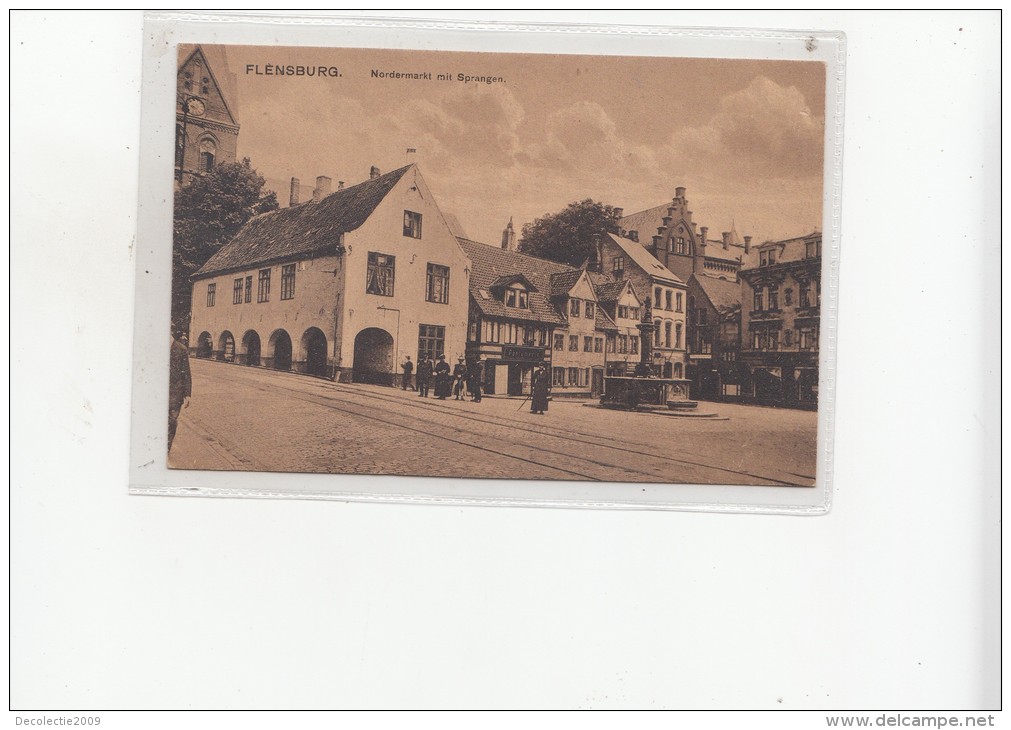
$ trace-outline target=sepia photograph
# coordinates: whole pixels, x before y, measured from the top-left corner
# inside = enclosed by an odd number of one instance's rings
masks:
[[[728,485],[815,486],[818,450],[826,111],[826,63],[816,61],[538,54],[187,44],[177,47],[168,462],[170,469]]]

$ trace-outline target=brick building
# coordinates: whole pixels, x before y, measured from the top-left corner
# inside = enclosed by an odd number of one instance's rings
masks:
[[[288,370],[347,381],[393,383],[399,378],[399,365],[409,354],[415,362],[421,353],[455,358],[465,351],[470,263],[448,226],[416,164],[382,175],[374,166],[367,181],[332,193],[330,178],[319,176],[312,199],[253,218],[194,275],[190,343],[196,355],[246,365]]]
[[[208,172],[217,164],[235,161],[239,127],[235,109],[234,80],[219,49],[206,50],[200,46],[183,46],[179,48],[180,62],[177,73],[176,114],[176,146],[175,157],[176,185],[184,185],[195,176]],[[214,53],[213,66],[208,57],[208,53]]]
[[[816,408],[818,396],[821,256],[822,233],[815,231],[803,237],[767,242],[756,247],[758,265],[741,270],[743,304],[741,314],[742,340],[740,358],[746,369],[746,379],[742,387],[743,396],[758,403]]]

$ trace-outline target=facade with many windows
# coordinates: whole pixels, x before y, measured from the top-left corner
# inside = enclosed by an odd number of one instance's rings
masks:
[[[414,362],[423,353],[454,359],[465,352],[469,261],[447,225],[416,165],[411,165],[382,176],[374,168],[368,181],[330,193],[329,178],[320,177],[311,200],[254,218],[195,274],[190,341],[196,356],[352,381],[392,384],[400,379],[400,364],[409,354]],[[232,289],[231,301],[217,294]]]
[[[763,243],[757,247],[757,266],[741,270],[740,277],[743,283],[743,305],[741,313],[741,361],[747,367],[743,396],[760,403],[806,407],[817,406],[819,363],[819,329],[821,306],[821,232],[815,231],[803,237]]]

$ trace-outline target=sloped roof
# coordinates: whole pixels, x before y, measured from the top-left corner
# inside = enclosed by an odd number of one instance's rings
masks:
[[[410,165],[334,193],[317,202],[308,202],[260,215],[250,220],[229,243],[225,244],[194,276],[200,276],[245,268],[277,260],[294,258],[337,246],[341,234],[355,230],[363,224],[410,167]]]
[[[613,302],[618,301],[625,289],[627,280],[622,280],[618,281],[612,281],[595,283],[595,289],[599,301],[604,302]]]
[[[566,321],[551,303],[549,298],[552,290],[551,279],[553,274],[572,271],[570,266],[462,238],[457,239],[472,264],[470,283],[471,300],[485,315],[552,324],[565,325]],[[505,307],[505,303],[493,297],[487,297],[481,292],[488,292],[496,281],[515,274],[522,274],[538,289],[529,293],[528,298],[529,310]]]
[[[639,243],[609,232],[610,239],[615,242],[631,260],[649,275],[661,279],[674,283],[685,283],[678,276],[668,269],[653,256]]]
[[[741,284],[704,275],[702,276],[694,276],[695,280],[717,310],[721,313],[725,313],[741,305]]]
[[[573,269],[555,273],[551,275],[551,297],[566,296],[581,277],[583,273],[583,269]]]

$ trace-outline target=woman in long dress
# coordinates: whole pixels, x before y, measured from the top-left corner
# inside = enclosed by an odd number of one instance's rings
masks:
[[[550,383],[546,369],[542,366],[535,371],[532,384],[531,412],[537,414],[544,414],[548,408],[548,399]]]
[[[435,378],[435,397],[438,399],[446,399],[451,393],[450,365],[445,361],[445,355],[439,355],[438,361],[434,368]]]

